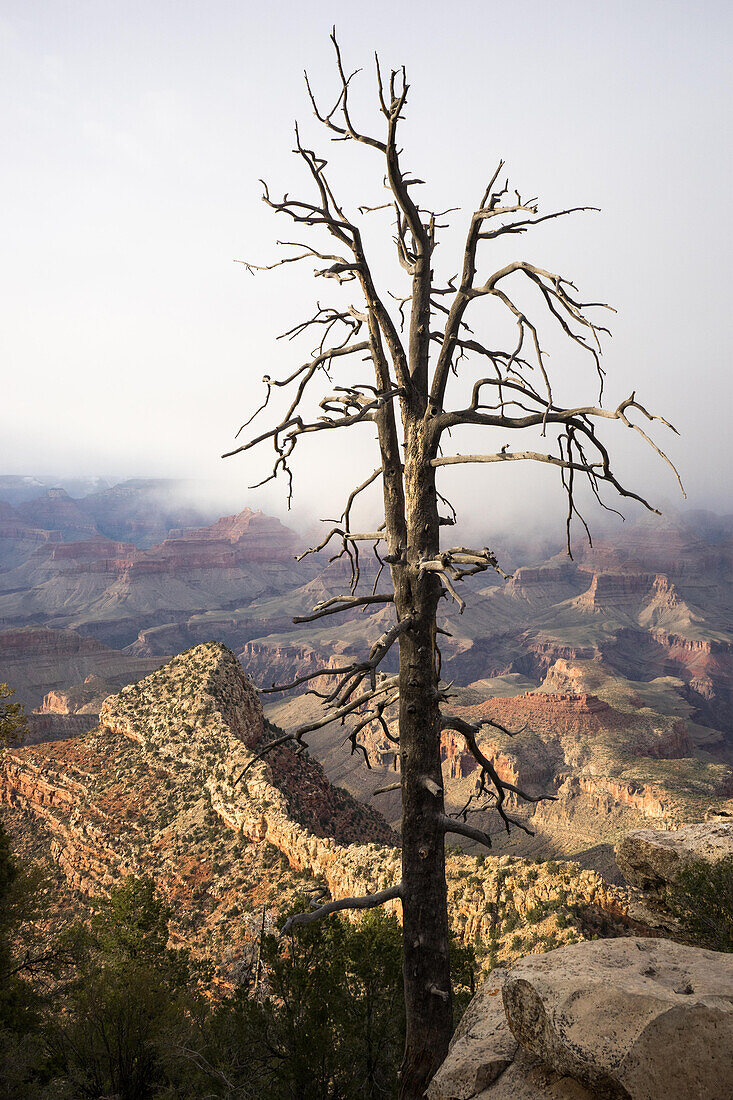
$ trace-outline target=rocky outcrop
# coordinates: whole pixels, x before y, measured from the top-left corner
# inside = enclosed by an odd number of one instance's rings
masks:
[[[174,532],[176,537],[166,539],[149,549],[139,549],[133,544],[97,538],[82,543],[70,542],[54,548],[50,553],[51,560],[68,562],[67,572],[111,573],[126,579],[136,575],[173,575],[193,569],[227,569],[245,562],[292,562],[298,547],[296,536],[277,520],[246,508],[242,513],[225,517],[212,526],[188,532]]]
[[[473,721],[483,718],[490,718],[511,729],[517,729],[530,724],[535,731],[552,730],[558,738],[565,734],[576,734],[579,730],[584,732],[613,728],[618,720],[608,703],[591,694],[584,692],[562,692],[536,691],[512,697],[497,697],[473,707],[461,708],[462,715]]]
[[[303,643],[288,644],[287,638],[283,638],[282,644],[266,645],[259,641],[251,641],[244,645],[239,656],[242,663],[255,682],[264,687],[272,684],[288,683],[299,677],[311,674],[321,668],[341,667],[351,659],[347,654],[333,653],[330,648],[322,649]],[[317,689],[320,683],[325,686],[325,680],[321,678],[312,682]]]
[[[733,957],[662,940],[627,939],[589,942],[523,960],[513,968],[503,987],[503,999],[510,1028],[522,1046],[556,1071],[574,1078],[599,1097],[657,1100],[662,1097],[695,1097],[699,1100],[717,1100],[733,1089]]]
[[[197,647],[176,657],[160,669],[143,680],[124,687],[120,693],[107,699],[100,710],[100,724],[164,756],[173,754],[189,763],[208,757],[215,748],[229,748],[224,739],[232,737],[250,749],[262,742],[263,728],[262,709],[257,695],[230,650],[216,643]]]
[[[496,968],[489,974],[467,1009],[452,1036],[449,1053],[426,1091],[426,1100],[467,1100],[479,1094],[496,1080],[512,1063],[517,1052],[518,1044],[509,1027],[502,999],[502,988],[508,973],[504,968]]]
[[[260,510],[245,509],[239,513],[223,517],[210,526],[190,531],[170,531],[170,538],[161,545],[171,549],[171,543],[176,542],[176,550],[190,553],[195,544],[228,544],[237,548],[238,553],[246,556],[248,560],[278,560],[291,562],[300,548],[297,536],[277,519],[266,515]]]
[[[561,782],[557,788],[559,796],[566,799],[582,795],[588,797],[599,812],[609,813],[619,806],[628,807],[637,811],[644,817],[674,823],[679,814],[680,809],[677,801],[661,788],[622,780],[607,776],[582,774],[568,777]]]
[[[664,940],[629,938],[581,943],[521,959],[509,972],[493,970],[467,1009],[446,1059],[427,1091],[428,1100],[658,1100],[663,1096],[673,1100],[722,1100],[733,1092],[733,957]]]
[[[249,905],[265,891],[275,890],[272,910],[291,901],[300,882],[317,880],[336,898],[379,890],[394,883],[400,876],[400,855],[394,834],[379,815],[329,783],[320,765],[283,744],[257,759],[272,734],[264,726],[259,700],[232,652],[213,642],[184,653],[137,684],[129,685],[102,705],[99,727],[83,738],[7,750],[0,769],[0,799],[20,829],[39,828],[70,883],[83,895],[103,892],[129,872],[153,874],[176,907],[177,937],[202,952],[210,939],[220,944],[236,936],[243,895]],[[574,941],[603,927],[621,932],[629,925],[623,896],[594,873],[566,863],[543,867],[510,856],[482,859],[454,852],[447,859],[449,905],[456,934],[492,957],[510,961],[525,950]],[[237,886],[242,862],[233,852],[245,845],[250,887]],[[278,871],[273,875],[271,852],[277,853]]]
[[[681,870],[693,863],[714,863],[721,859],[733,857],[733,818],[686,825],[674,830],[641,829],[628,833],[616,848],[616,861],[626,881],[644,894],[647,900],[663,904],[670,886],[674,885]]]
[[[289,905],[315,874],[338,895],[366,890],[371,882],[398,874],[399,852],[383,846],[395,836],[379,816],[329,784],[319,765],[282,747],[243,774],[265,734],[259,701],[232,652],[213,644],[199,647],[105,702],[101,725],[86,736],[6,750],[0,760],[0,804],[11,828],[31,852],[48,851],[81,899],[105,892],[129,873],[152,874],[174,909],[173,940],[209,957],[233,948],[252,931],[242,913],[268,903],[271,911]]]
[[[98,716],[105,699],[120,689],[118,685],[91,672],[82,683],[73,685],[63,690],[59,689],[47,692],[37,713],[41,715],[85,715]]]
[[[632,601],[637,602],[649,593],[657,578],[644,573],[604,572],[594,572],[589,587],[576,601],[576,606],[585,611],[601,612],[610,606],[617,608],[620,602]]]

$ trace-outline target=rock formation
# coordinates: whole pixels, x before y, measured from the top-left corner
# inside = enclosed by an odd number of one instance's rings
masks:
[[[625,681],[609,673],[599,661],[556,660],[537,689],[514,694],[521,677],[507,676],[451,689],[451,712],[474,722],[493,720],[508,728],[512,737],[486,725],[478,741],[502,777],[532,794],[551,794],[557,800],[530,805],[511,798],[512,811],[528,822],[537,835],[505,838],[492,812],[477,816],[476,823],[494,834],[498,850],[514,853],[586,859],[605,874],[617,876],[612,847],[627,831],[649,824],[670,827],[702,818],[708,806],[717,799],[722,804],[733,792],[733,767],[709,752],[723,736],[689,721],[689,707],[677,696],[673,682],[665,679],[649,684]],[[373,773],[382,773],[372,786],[384,786],[400,765],[394,745],[378,727],[360,734],[373,766],[366,780],[364,768],[343,776],[345,749],[340,759],[324,733],[314,741],[314,750],[327,769],[359,797],[368,798]],[[480,771],[461,734],[447,730],[442,739],[443,773],[449,806],[456,810],[470,799],[475,812],[480,786]],[[285,729],[316,718],[317,703],[292,701],[271,705],[268,712]]]
[[[18,627],[43,622],[50,627],[74,629],[116,647],[132,644],[143,627],[185,622],[199,613],[206,633],[195,641],[212,637],[207,619],[214,610],[243,607],[262,594],[288,590],[314,573],[312,565],[295,563],[296,537],[273,518],[246,509],[237,516],[226,517],[212,527],[181,534],[148,549],[96,536],[82,541],[45,543],[22,564],[0,575],[0,622]]]
[[[427,1091],[427,1100],[468,1100],[480,1094],[498,1079],[513,1062],[517,1053],[518,1043],[510,1029],[502,999],[502,989],[509,972],[503,968],[495,968],[487,976],[462,1017],[451,1039],[450,1052]]]
[[[592,551],[579,548],[574,563],[561,556],[518,568],[510,582],[481,578],[462,617],[445,602],[440,615],[449,636],[440,636],[444,677],[454,681],[456,711],[470,718],[490,717],[524,733],[511,739],[486,732],[482,745],[505,775],[531,790],[558,796],[530,811],[536,838],[495,839],[499,852],[579,858],[607,873],[615,873],[611,850],[623,832],[650,824],[668,827],[699,819],[708,805],[733,796],[733,640],[728,609],[733,605],[731,524],[707,520],[693,526],[677,517],[659,528],[637,523],[613,541],[599,539]],[[173,653],[216,637],[235,649],[251,678],[264,686],[362,655],[391,622],[390,608],[366,615],[361,608],[338,624],[293,624],[292,619],[349,585],[342,560],[324,569],[291,561],[301,541],[271,518],[248,509],[202,528],[194,511],[172,506],[163,484],[130,482],[74,502],[103,534],[69,543],[60,532],[45,532],[30,559],[0,574],[0,622],[9,628],[73,630],[126,653],[149,662],[130,667],[129,681]],[[1,672],[33,708],[51,691],[67,692],[69,711],[90,713],[100,700],[72,704],[85,677],[94,672],[117,691],[124,682],[91,662],[83,668],[50,660],[38,634],[39,652],[8,663]],[[313,738],[312,750],[333,779],[364,800],[387,782],[396,760],[393,743],[366,730],[374,771],[365,778],[342,744],[342,729],[333,725]],[[455,809],[475,793],[479,775],[459,736],[447,734],[443,746],[448,798]],[[270,717],[287,731],[309,714],[313,697],[290,694],[270,702]],[[67,704],[52,701],[34,721],[39,736],[74,730],[60,710]],[[150,540],[131,533],[137,523],[166,537],[151,547]],[[18,506],[0,510],[0,522],[19,523]],[[395,821],[398,800],[387,795],[379,805]],[[490,816],[475,823],[493,828]]]
[[[674,885],[681,870],[693,863],[714,863],[721,859],[733,857],[733,817],[727,816],[700,823],[686,825],[675,830],[642,829],[628,833],[616,848],[616,859],[623,876],[630,885],[640,890],[647,901],[663,904],[670,886]]]
[[[582,1100],[660,1100],[663,1096],[673,1100],[722,1100],[733,1093],[733,956],[680,945],[664,939],[627,938],[580,943],[522,959],[509,971],[492,971],[467,1010],[453,1040],[449,1055],[428,1089],[428,1100]]]
[[[93,639],[72,631],[30,626],[0,631],[0,679],[14,687],[17,699],[29,709],[42,707],[44,698],[51,692],[56,691],[75,694],[78,685],[91,675],[97,677],[109,685],[108,694],[160,665],[162,658],[134,657],[116,651]],[[43,713],[52,713],[49,706]]]
[[[198,646],[103,702],[99,727],[83,737],[5,750],[0,771],[0,802],[15,834],[30,852],[40,836],[81,898],[104,892],[128,873],[151,873],[174,905],[174,939],[215,957],[240,941],[247,931],[241,915],[263,905],[273,912],[288,904],[306,884],[321,883],[336,898],[390,886],[399,876],[400,857],[394,834],[379,815],[329,783],[320,765],[283,744],[251,764],[268,739],[259,700],[232,653],[217,643]],[[454,927],[464,941],[476,944],[487,959],[511,959],[526,951],[630,926],[624,895],[603,882],[599,875],[568,863],[540,866],[509,856],[480,859],[454,852],[448,859],[449,901]]]
[[[556,661],[602,661],[608,672],[634,681],[674,675],[680,680],[679,691],[695,710],[693,716],[724,732],[733,729],[733,641],[728,610],[733,602],[731,586],[733,547],[729,526],[706,537],[704,528],[676,519],[658,527],[636,524],[612,540],[598,540],[593,551],[578,547],[575,563],[560,555],[540,564],[518,568],[510,582],[477,582],[464,615],[446,604],[440,620],[451,636],[441,639],[445,678],[464,684],[517,672],[540,682]],[[271,652],[271,678],[279,681],[294,673],[293,655],[304,642],[313,650],[317,633],[308,625],[287,628],[287,641],[278,627],[277,652]],[[366,615],[360,615],[359,648],[380,632]],[[251,640],[260,653],[274,644],[265,631]],[[728,734],[729,749],[733,749],[733,735]],[[351,631],[352,643],[357,643],[357,632]]]

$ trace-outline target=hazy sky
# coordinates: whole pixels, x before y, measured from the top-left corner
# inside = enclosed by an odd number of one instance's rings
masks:
[[[293,119],[303,119],[306,137],[333,159],[335,179],[348,207],[381,199],[382,167],[373,151],[329,144],[312,117],[301,80],[304,65],[327,98],[335,88],[328,32],[335,21],[348,66],[365,66],[359,106],[374,121],[372,54],[376,47],[387,65],[406,64],[412,88],[405,135],[406,164],[425,181],[423,201],[463,208],[455,220],[460,232],[500,155],[523,195],[539,195],[544,209],[590,202],[603,210],[520,239],[515,254],[573,277],[583,291],[618,308],[606,354],[609,404],[635,390],[680,427],[682,439],[669,444],[695,503],[732,508],[731,282],[731,4],[720,2],[492,2],[271,3],[4,0],[0,8],[2,274],[0,346],[3,382],[0,472],[199,476],[235,486],[245,504],[256,467],[218,457],[259,399],[261,376],[305,360],[310,346],[275,343],[274,336],[310,312],[310,303],[330,290],[308,267],[252,278],[234,258],[265,262],[276,256],[273,241],[291,231],[261,204],[258,177],[265,176],[275,190],[297,192],[306,183],[291,153]],[[341,488],[374,466],[365,446],[338,443],[336,462],[314,447],[298,483],[300,507],[328,515],[323,472]],[[471,492],[509,516],[545,496],[546,479],[491,469],[472,474]],[[632,449],[621,466],[659,499],[675,500],[673,482],[651,456]],[[571,367],[573,401],[595,399],[592,369]],[[449,234],[438,255],[445,274],[457,270]],[[265,508],[282,509],[282,491],[269,488],[255,499]],[[389,270],[377,239],[389,223],[372,226],[379,272]],[[406,279],[397,267],[389,272],[389,286],[399,292]]]

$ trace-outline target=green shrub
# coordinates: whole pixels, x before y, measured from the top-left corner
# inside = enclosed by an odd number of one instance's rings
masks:
[[[667,903],[670,910],[680,921],[683,927],[700,945],[722,952],[733,952],[733,857],[728,857],[713,864],[701,861],[693,862],[681,870],[675,884],[668,889]]]

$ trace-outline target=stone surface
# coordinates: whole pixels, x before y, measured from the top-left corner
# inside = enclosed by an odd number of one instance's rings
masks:
[[[519,1043],[557,1073],[566,1074],[590,1089],[594,1097],[633,1100],[687,1100],[725,1100],[733,1095],[733,956],[672,943],[671,941],[633,938],[586,942],[524,959],[513,968],[502,989],[509,1024]],[[485,1100],[495,1100],[490,1089]]]
[[[616,848],[616,861],[625,879],[640,890],[651,900],[663,902],[668,887],[674,883],[681,869],[691,863],[702,861],[713,863],[725,857],[733,857],[733,821],[722,817],[697,824],[690,824],[674,830],[645,829],[632,831],[625,836]]]
[[[494,1082],[511,1063],[517,1050],[517,1042],[510,1030],[504,1009],[501,993],[507,970],[498,967],[490,973],[468,1006],[452,1038],[448,1056],[433,1079],[426,1093],[428,1100],[468,1100]]]
[[[467,1008],[452,1038],[449,1053],[427,1090],[425,1100],[591,1100],[592,1096],[580,1083],[554,1071],[529,1052],[521,1048],[510,1030],[501,993],[509,972],[503,968],[495,968],[487,977]]]
[[[477,1094],[474,1100],[596,1100],[593,1094],[576,1081],[566,1075],[558,1074],[535,1058],[528,1052],[520,1049],[516,1059],[494,1084]]]

